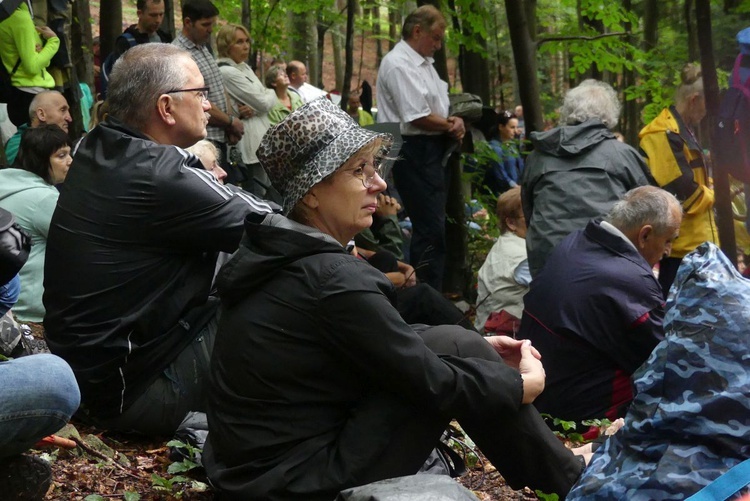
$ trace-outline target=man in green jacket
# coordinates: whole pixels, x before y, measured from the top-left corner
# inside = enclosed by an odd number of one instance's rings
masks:
[[[35,128],[42,124],[52,124],[57,125],[68,133],[69,125],[72,121],[70,113],[70,108],[65,98],[59,91],[43,91],[37,94],[32,101],[29,110],[29,122],[18,127],[17,131],[7,142],[5,146],[5,153],[8,166],[12,165],[17,155],[22,135],[29,128]]]

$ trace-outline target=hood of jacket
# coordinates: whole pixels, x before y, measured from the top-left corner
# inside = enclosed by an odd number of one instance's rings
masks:
[[[331,237],[313,228],[297,223],[278,214],[265,215],[249,214],[245,220],[245,231],[239,248],[232,258],[221,270],[217,278],[217,291],[223,302],[229,306],[236,304],[254,290],[262,286],[286,266],[306,257],[326,253],[347,254],[347,250]]]
[[[579,124],[562,126],[543,132],[533,132],[530,137],[536,151],[556,157],[569,157],[578,155],[593,148],[600,143],[609,139],[616,139],[613,133],[598,119],[591,119]]]

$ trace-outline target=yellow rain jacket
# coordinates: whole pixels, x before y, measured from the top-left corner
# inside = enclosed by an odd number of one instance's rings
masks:
[[[706,161],[700,146],[675,109],[671,107],[665,109],[650,123],[643,128],[639,134],[641,151],[645,158],[653,176],[659,186],[675,195],[682,204],[684,212],[679,237],[675,240],[670,257],[681,258],[705,241],[710,241],[719,245],[718,231],[713,213],[714,193],[708,173]]]

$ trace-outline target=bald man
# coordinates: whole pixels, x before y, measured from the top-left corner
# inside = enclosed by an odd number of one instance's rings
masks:
[[[57,125],[67,133],[72,119],[70,112],[70,108],[64,96],[58,91],[49,90],[38,93],[31,102],[29,109],[29,122],[20,126],[17,131],[7,142],[5,148],[5,152],[8,165],[12,165],[17,155],[23,133],[29,128],[35,128],[42,124],[50,124]]]

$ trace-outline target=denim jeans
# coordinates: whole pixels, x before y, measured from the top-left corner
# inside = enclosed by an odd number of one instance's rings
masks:
[[[24,452],[44,437],[54,433],[64,426],[78,407],[80,400],[80,394],[73,372],[66,362],[57,356],[49,354],[40,354],[20,358],[0,363],[0,452],[0,459],[7,458]]]
[[[400,159],[395,163],[393,172],[395,183],[413,227],[413,234],[410,247],[410,263],[415,269],[419,279],[441,292],[446,254],[445,231],[447,188],[447,168],[441,164],[448,140],[444,135],[434,136],[419,135],[421,136],[405,136]]]
[[[17,301],[20,293],[20,280],[18,275],[17,275],[6,284],[0,286],[0,318],[9,310],[13,307]]]

